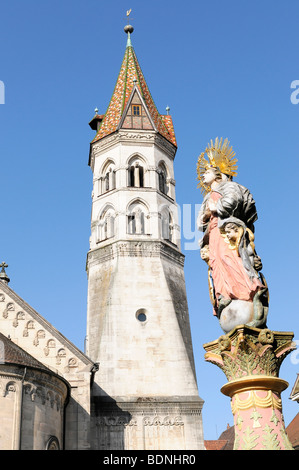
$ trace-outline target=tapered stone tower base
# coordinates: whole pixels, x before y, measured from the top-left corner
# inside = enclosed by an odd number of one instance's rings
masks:
[[[287,388],[288,383],[278,377],[281,364],[287,354],[296,348],[293,338],[293,333],[287,332],[274,332],[267,329],[252,328],[245,325],[239,325],[226,335],[222,336],[217,340],[203,345],[206,351],[205,359],[219,366],[226,375],[228,382],[221,388],[221,392],[231,398],[231,406],[234,417],[235,433],[234,450],[291,450],[292,446],[287,436],[284,423],[281,398],[281,392]]]

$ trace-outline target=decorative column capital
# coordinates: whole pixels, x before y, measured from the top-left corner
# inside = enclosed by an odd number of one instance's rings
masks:
[[[246,325],[241,325],[236,327],[227,334],[219,337],[217,340],[203,345],[204,349],[206,350],[205,359],[221,368],[229,381],[246,377],[251,376],[263,375],[273,377],[278,377],[281,364],[286,356],[297,347],[293,340],[294,333],[290,332],[275,332],[268,329],[261,329],[250,327]]]
[[[229,381],[221,388],[221,392],[231,398],[231,404],[235,425],[235,437],[234,450],[287,450],[292,449],[285,430],[280,393],[288,387],[288,382],[279,378],[279,370],[282,362],[287,355],[296,348],[296,344],[292,340],[294,335],[290,332],[274,332],[268,329],[261,329],[240,325],[227,334],[222,336],[215,341],[205,344],[204,349],[206,350],[205,359],[221,368]]]

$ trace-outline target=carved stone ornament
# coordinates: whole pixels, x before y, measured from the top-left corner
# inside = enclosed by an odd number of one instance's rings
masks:
[[[206,360],[218,366],[226,375],[228,382],[221,389],[222,393],[230,397],[235,426],[235,437],[234,450],[283,450],[292,449],[285,430],[280,393],[288,387],[287,382],[279,378],[279,369],[285,357],[297,347],[293,340],[293,333],[287,332],[274,332],[268,329],[251,328],[245,325],[239,325],[229,333],[210,343],[204,345]]]
[[[61,359],[66,357],[66,352],[64,348],[62,348],[58,350],[57,355],[56,362],[58,365],[61,364]]]
[[[51,348],[55,348],[56,347],[55,340],[53,339],[49,339],[45,348],[44,347],[44,352],[45,356],[48,356]]]
[[[123,427],[130,426],[137,426],[137,420],[132,417],[122,416],[101,416],[98,420],[97,422],[97,426],[114,426],[112,427],[119,426]]]
[[[60,447],[58,439],[54,436],[51,436],[47,442],[45,448],[47,450],[60,450]]]
[[[23,334],[24,337],[28,337],[29,333],[29,330],[36,328],[35,327],[34,321],[30,320],[31,321],[28,321],[24,329]]]
[[[6,385],[4,393],[3,397],[4,395],[5,397],[8,393],[12,392],[15,393],[17,388],[16,387],[16,383],[13,381],[9,381]]]
[[[25,318],[25,313],[22,311],[18,311],[20,312],[17,312],[15,319],[13,321],[13,326],[16,327],[19,325],[19,320],[24,320]]]
[[[4,311],[3,312],[3,318],[8,318],[9,311],[14,311],[15,309],[14,305],[11,301],[10,303],[8,303]]]
[[[162,418],[158,416],[153,416],[155,417],[144,417],[143,422],[144,426],[183,426],[184,424],[182,418],[179,416],[172,418],[168,416]]]
[[[45,337],[45,331],[43,330],[38,330],[35,336],[33,343],[36,346],[40,345],[39,344],[39,339],[44,339]]]

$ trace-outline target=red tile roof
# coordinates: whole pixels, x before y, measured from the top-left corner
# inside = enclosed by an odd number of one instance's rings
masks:
[[[229,423],[226,430],[222,432],[218,440],[206,440],[204,441],[205,449],[208,450],[233,450],[234,446],[235,434],[234,426],[229,426]]]
[[[118,126],[127,103],[131,95],[135,82],[139,89],[142,97],[147,107],[157,132],[164,137],[174,145],[177,146],[171,115],[164,116],[159,114],[152,97],[139,64],[134,50],[131,45],[127,45],[124,57],[113,94],[99,129],[92,143],[97,141],[118,130]]]
[[[286,430],[288,436],[290,441],[291,441],[293,447],[298,449],[299,447],[299,412],[290,423],[287,427]]]
[[[204,446],[206,450],[223,450],[223,449],[227,443],[227,441],[225,440],[205,440],[204,442]]]

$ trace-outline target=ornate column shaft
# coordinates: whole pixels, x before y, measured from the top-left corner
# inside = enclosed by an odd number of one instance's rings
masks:
[[[293,338],[293,333],[287,332],[273,332],[268,329],[260,329],[241,325],[236,327],[226,335],[222,336],[217,340],[203,345],[206,351],[205,359],[221,368],[229,381],[221,389],[222,393],[230,397],[232,410],[234,416],[235,434],[234,450],[291,450],[292,446],[286,434],[282,410],[281,392],[288,387],[288,383],[278,377],[281,364],[287,354],[296,348]]]

